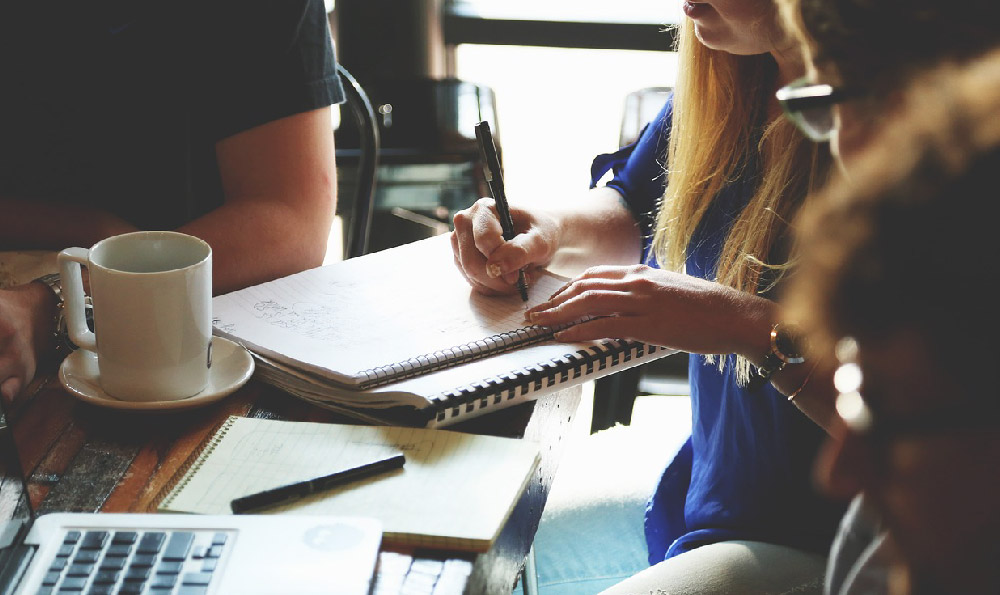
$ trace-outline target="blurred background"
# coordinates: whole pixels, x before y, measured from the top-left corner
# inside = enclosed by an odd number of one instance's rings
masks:
[[[354,75],[371,99],[380,125],[381,142],[371,242],[372,251],[447,230],[451,215],[484,194],[472,126],[482,119],[490,122],[500,150],[508,198],[512,201],[551,201],[574,197],[588,188],[590,163],[596,154],[616,150],[662,107],[664,88],[672,88],[677,70],[670,25],[680,18],[680,1],[632,0],[326,0],[339,62]],[[338,162],[344,163],[342,198],[351,196],[350,165],[357,143],[346,133],[338,141]]]

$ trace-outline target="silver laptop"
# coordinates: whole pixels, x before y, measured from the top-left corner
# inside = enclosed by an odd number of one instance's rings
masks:
[[[8,419],[0,397],[0,594],[75,593],[87,594],[126,593],[156,595],[237,594],[321,594],[365,595],[370,593],[381,541],[381,523],[374,519],[352,517],[220,515],[54,513],[36,516],[26,495],[26,483]]]

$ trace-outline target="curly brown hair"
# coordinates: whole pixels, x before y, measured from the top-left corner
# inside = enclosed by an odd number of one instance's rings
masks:
[[[993,370],[1000,355],[1000,314],[994,290],[1000,247],[995,219],[1000,193],[1000,50],[962,66],[947,65],[923,75],[905,92],[902,107],[858,161],[850,176],[830,185],[804,211],[798,222],[800,261],[785,302],[793,319],[801,320],[824,355],[830,355],[839,337],[880,338],[901,330],[915,330],[926,339],[947,371]]]
[[[805,40],[813,60],[825,82],[869,90],[878,96],[899,88],[915,74],[944,60],[964,60],[972,58],[1000,44],[1000,1],[988,0],[777,0],[787,23],[794,33]]]

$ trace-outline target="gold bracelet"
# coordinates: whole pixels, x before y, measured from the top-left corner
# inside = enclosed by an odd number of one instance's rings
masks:
[[[801,393],[801,392],[809,382],[811,379],[813,374],[818,366],[818,362],[815,362],[807,374],[801,385],[793,392],[787,396],[787,400],[790,402]]]

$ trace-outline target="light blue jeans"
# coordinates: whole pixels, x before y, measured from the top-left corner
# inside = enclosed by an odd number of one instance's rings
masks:
[[[645,401],[636,403],[632,426],[618,426],[573,440],[560,465],[534,541],[536,573],[540,595],[569,595],[597,593],[649,567],[643,526],[646,503],[664,468],[690,433],[691,414],[689,397],[683,396],[644,397]]]
[[[736,541],[703,546],[650,568],[643,529],[646,502],[663,469],[690,433],[690,402],[686,397],[652,397],[644,404],[652,424],[634,414],[633,426],[612,428],[576,441],[561,464],[534,540],[535,564],[539,595],[592,595],[608,589],[608,595],[639,593],[643,595],[794,593],[801,595],[821,593],[826,556],[758,542]]]
[[[625,510],[625,502],[610,514],[599,515],[590,522],[573,526],[566,524],[559,526],[560,535],[554,538],[549,534],[555,527],[550,523],[539,529],[540,536],[536,537],[534,552],[539,595],[580,595],[597,593],[649,567],[642,524],[643,508],[633,506],[633,511]],[[631,522],[620,522],[624,518],[634,517]]]
[[[538,572],[539,595],[704,595],[754,595],[777,594],[818,595],[822,594],[826,557],[779,545],[746,541],[730,541],[703,546],[650,567],[645,562],[637,569],[635,552],[624,552],[614,540],[607,540],[603,556],[591,554],[586,558],[567,556],[561,565],[553,566],[549,560],[547,572]],[[520,586],[514,593],[521,593]]]

